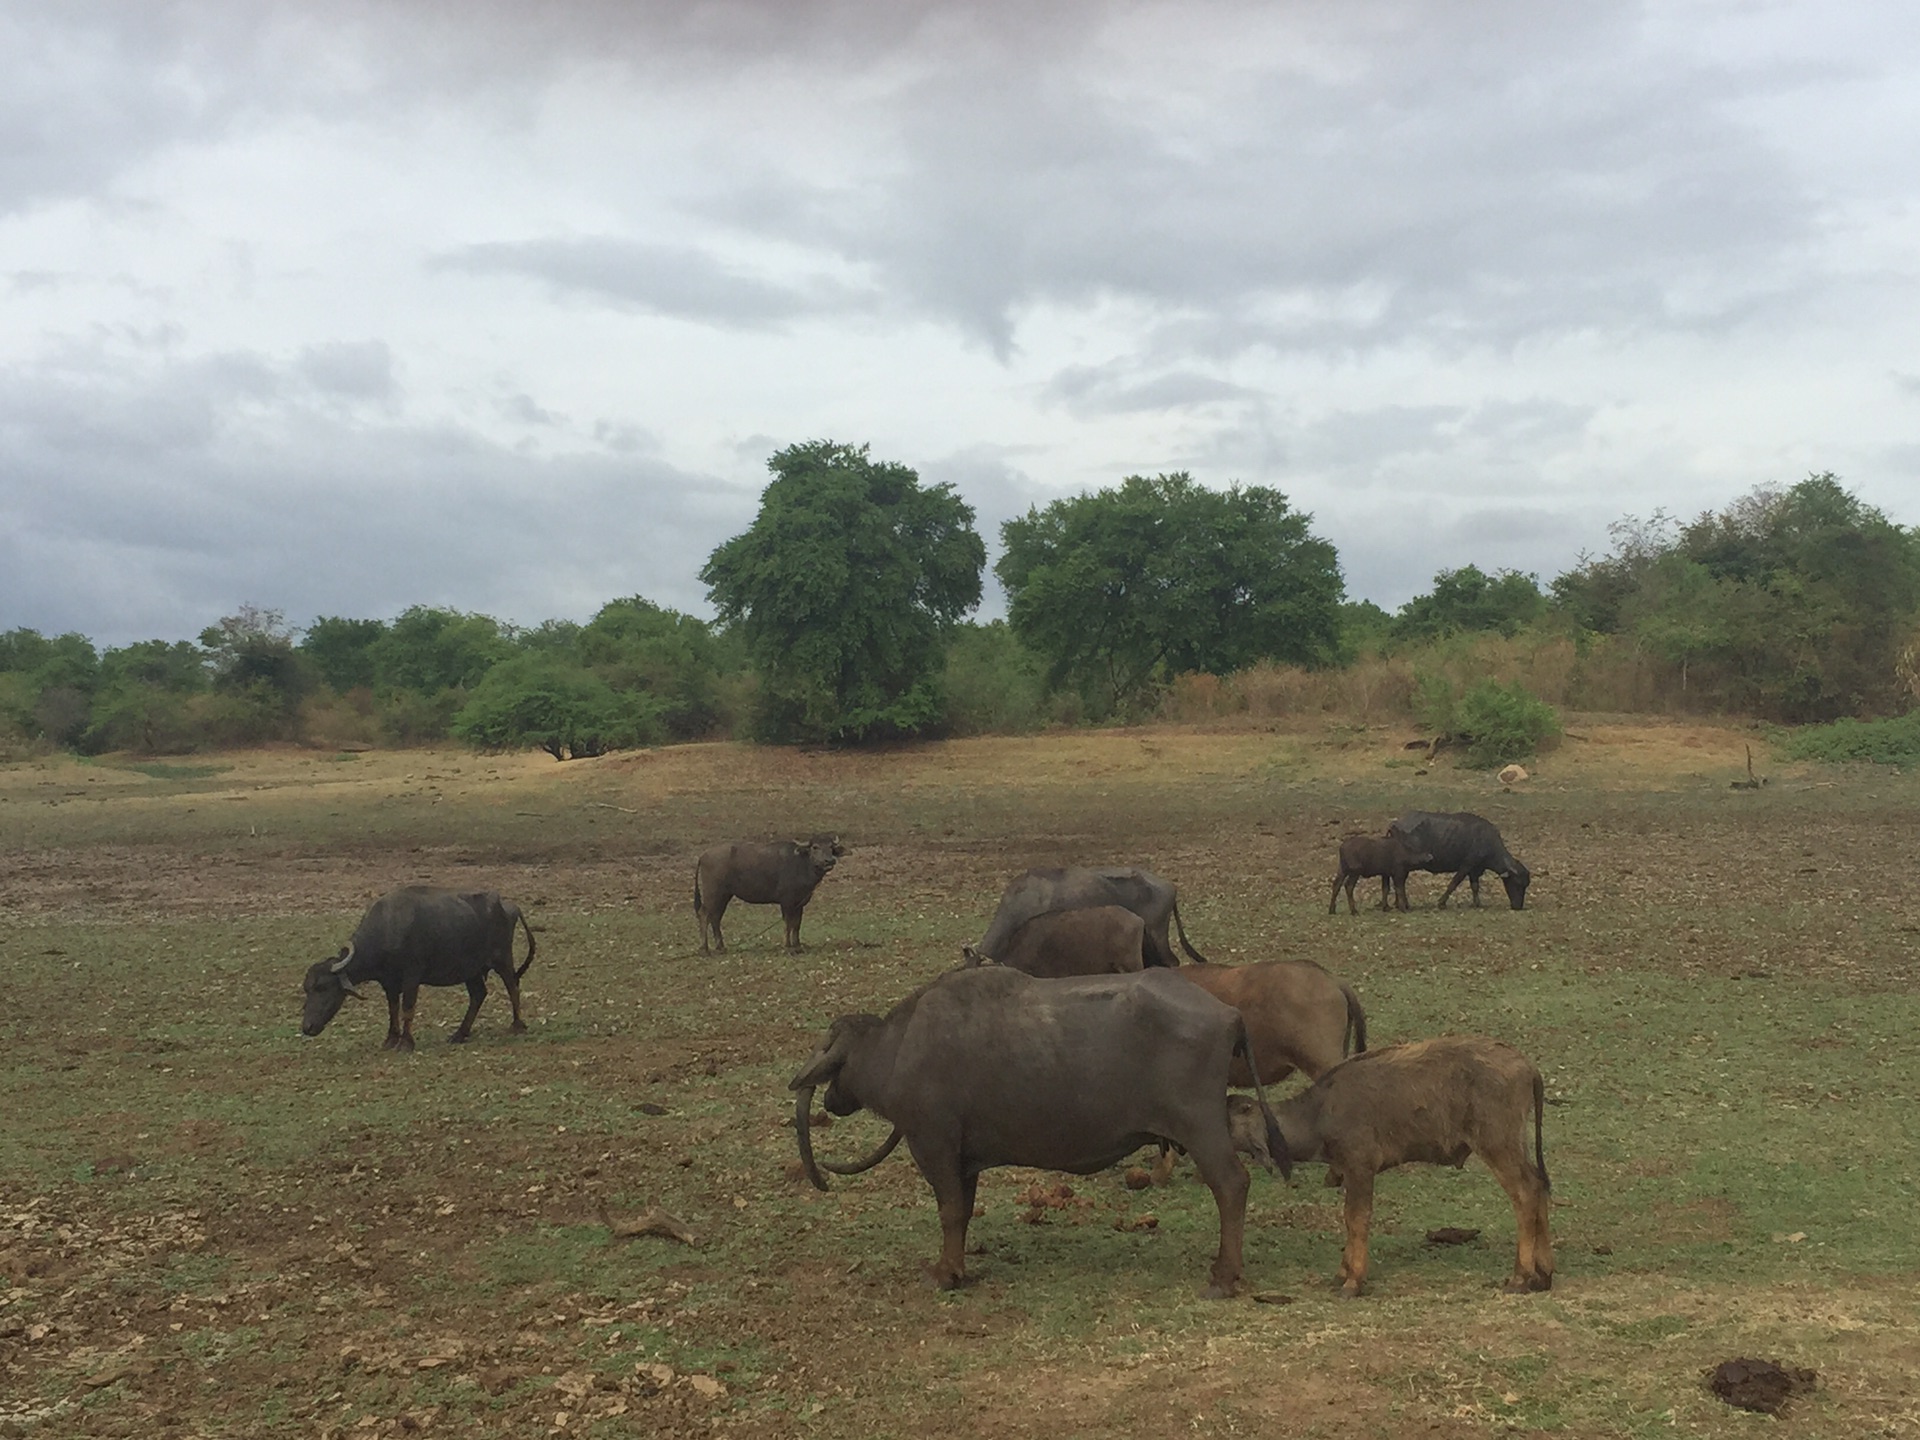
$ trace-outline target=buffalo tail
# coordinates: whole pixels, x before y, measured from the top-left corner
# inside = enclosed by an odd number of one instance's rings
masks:
[[[528,949],[525,961],[513,972],[516,981],[523,977],[532,964],[535,955],[536,945],[534,935],[522,911],[516,917],[528,941]]]
[[[1533,1081],[1533,1090],[1536,1150],[1536,1164],[1540,1174],[1543,1187],[1550,1191],[1551,1183],[1544,1160],[1542,1129],[1544,1108],[1544,1083],[1542,1077],[1536,1072]]]
[[[1343,1037],[1343,1054],[1363,1053],[1368,1049],[1365,1011],[1356,994],[1350,986],[1342,982],[1340,988],[1346,1000],[1348,1023],[1347,1033]]]
[[[1234,1053],[1245,1060],[1253,1077],[1257,1100],[1263,1117],[1268,1148],[1278,1167],[1283,1180],[1291,1180],[1292,1160],[1284,1135],[1268,1102],[1252,1054],[1244,1023],[1241,1021]]]
[[[1183,949],[1190,958],[1197,963],[1210,963],[1207,957],[1196,950],[1188,940],[1181,920],[1176,902],[1172,908],[1172,916],[1178,937]]]

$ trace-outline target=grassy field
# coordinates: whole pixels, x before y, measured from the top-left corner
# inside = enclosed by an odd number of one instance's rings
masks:
[[[1775,764],[1768,788],[1743,792],[1745,732],[1588,719],[1518,787],[1422,762],[1381,729],[1161,729],[953,743],[856,756],[699,745],[574,763],[447,753],[260,753],[156,764],[51,760],[0,768],[0,1436],[329,1435],[1174,1436],[1750,1435],[1775,1424],[1802,1435],[1920,1435],[1919,914],[1912,778]],[[1337,1297],[1339,1199],[1305,1166],[1290,1187],[1256,1175],[1248,1219],[1248,1299],[1200,1301],[1216,1221],[1189,1169],[1166,1188],[1130,1192],[1117,1172],[1081,1179],[1033,1224],[1032,1172],[989,1172],[965,1291],[938,1295],[919,1278],[939,1239],[931,1196],[904,1155],[821,1196],[799,1180],[785,1084],[836,1013],[881,1008],[959,958],[1011,874],[1033,863],[1141,862],[1179,882],[1188,934],[1217,960],[1318,959],[1359,989],[1376,1043],[1453,1030],[1492,1033],[1523,1047],[1546,1074],[1558,1281],[1550,1295],[1505,1297],[1512,1212],[1485,1170],[1408,1169],[1381,1180],[1369,1297]],[[416,1055],[383,1053],[384,1005],[352,1006],[316,1041],[297,1035],[300,971],[335,950],[376,894],[410,881],[496,886],[527,908],[538,935],[526,1036],[509,1037],[497,986],[468,1047],[444,1046],[465,995],[425,991]],[[1441,880],[1416,876],[1411,915],[1325,913],[1336,839],[1413,805],[1486,813],[1535,872],[1529,910],[1434,908]],[[694,854],[711,841],[825,830],[854,846],[807,911],[804,954],[783,953],[777,911],[735,908],[728,955],[701,956],[689,899]],[[1815,1368],[1820,1386],[1778,1422],[1727,1409],[1701,1383],[1709,1365],[1744,1354]],[[697,1239],[613,1238],[606,1224],[661,1206]],[[816,1136],[828,1155],[851,1155],[884,1132],[863,1115]],[[1426,1244],[1435,1226],[1480,1228],[1468,1246]]]

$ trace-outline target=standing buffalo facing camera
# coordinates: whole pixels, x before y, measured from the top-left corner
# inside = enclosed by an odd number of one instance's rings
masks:
[[[704,851],[697,862],[692,902],[700,925],[703,953],[726,950],[720,922],[730,901],[779,905],[785,925],[785,944],[788,951],[798,951],[802,913],[819,883],[847,851],[836,836],[816,835],[805,841],[722,844]]]

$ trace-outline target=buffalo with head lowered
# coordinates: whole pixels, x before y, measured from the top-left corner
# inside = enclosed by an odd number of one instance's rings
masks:
[[[980,1172],[1000,1165],[1024,1166],[1086,1174],[1111,1166],[1143,1146],[1163,1139],[1184,1148],[1214,1195],[1220,1218],[1220,1241],[1205,1294],[1212,1299],[1233,1295],[1240,1278],[1248,1177],[1228,1122],[1228,1071],[1248,1043],[1239,1012],[1164,970],[1043,980],[997,965],[951,971],[906,998],[884,1017],[867,1014],[841,1016],[792,1082],[801,1164],[816,1187],[827,1188],[813,1154],[809,1124],[814,1089],[825,1085],[825,1110],[841,1117],[867,1108],[894,1126],[888,1141],[863,1161],[823,1168],[849,1175],[879,1164],[902,1136],[937,1200],[944,1244],[930,1276],[943,1289],[963,1281],[966,1238]],[[1285,1145],[1261,1094],[1268,1145],[1285,1168]]]
[[[519,908],[493,891],[459,892],[428,886],[407,886],[387,893],[371,905],[346,946],[332,959],[316,963],[305,973],[302,1033],[310,1037],[321,1033],[347,998],[364,998],[357,986],[370,981],[382,986],[389,1003],[389,1029],[384,1048],[413,1051],[412,1025],[419,986],[465,985],[471,1000],[467,1011],[451,1041],[465,1042],[486,995],[488,971],[497,972],[506,988],[513,1011],[512,1031],[524,1031],[518,983],[534,959],[534,936]],[[528,943],[526,960],[515,969],[513,959],[516,924],[525,932]]]

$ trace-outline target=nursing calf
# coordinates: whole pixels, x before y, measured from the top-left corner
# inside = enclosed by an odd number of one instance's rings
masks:
[[[1368,1240],[1375,1174],[1402,1164],[1420,1162],[1462,1166],[1471,1153],[1479,1156],[1507,1192],[1515,1212],[1518,1234],[1515,1267],[1504,1288],[1511,1293],[1550,1289],[1554,1266],[1549,1227],[1549,1183],[1542,1146],[1543,1081],[1538,1071],[1516,1048],[1485,1037],[1467,1036],[1409,1042],[1359,1054],[1323,1074],[1308,1090],[1274,1108],[1292,1162],[1323,1160],[1329,1165],[1328,1185],[1345,1185],[1346,1242],[1338,1278],[1348,1298],[1361,1294],[1368,1270]],[[1533,1155],[1527,1156],[1527,1121],[1532,1116]],[[1252,1137],[1235,1131],[1236,1145],[1250,1149]]]
[[[1396,834],[1390,833],[1384,837],[1353,835],[1344,838],[1339,846],[1338,867],[1330,899],[1329,914],[1336,913],[1340,890],[1344,884],[1351,914],[1357,914],[1354,892],[1357,879],[1379,877],[1381,881],[1381,910],[1387,911],[1390,884],[1395,894],[1398,909],[1404,912],[1410,909],[1406,894],[1406,879],[1409,871],[1426,864],[1434,858],[1429,852],[1409,846]]]

